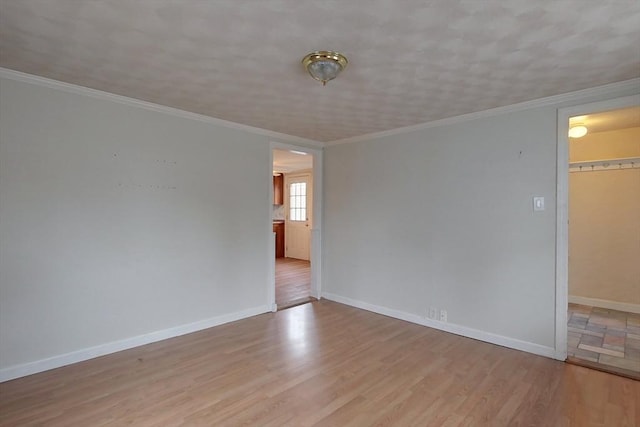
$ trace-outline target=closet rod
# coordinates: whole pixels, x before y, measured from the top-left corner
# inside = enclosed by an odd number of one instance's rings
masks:
[[[640,169],[640,157],[634,157],[630,158],[621,158],[593,161],[575,162],[569,163],[569,172],[585,172],[611,170],[632,169]]]

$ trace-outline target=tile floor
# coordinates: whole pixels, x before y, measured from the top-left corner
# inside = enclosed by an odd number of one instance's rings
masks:
[[[610,368],[615,371],[624,371],[634,377],[640,375],[640,314],[629,313],[619,311],[573,304],[569,304],[568,321],[568,357],[600,365],[599,368],[605,369]]]

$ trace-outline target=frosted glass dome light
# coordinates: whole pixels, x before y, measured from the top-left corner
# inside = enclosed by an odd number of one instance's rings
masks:
[[[348,62],[346,57],[339,53],[331,51],[317,51],[309,54],[303,58],[302,63],[312,77],[326,85],[327,82],[336,78],[339,73],[346,68]]]

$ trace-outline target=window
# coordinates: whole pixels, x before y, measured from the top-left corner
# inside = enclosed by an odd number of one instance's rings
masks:
[[[306,213],[306,182],[299,182],[297,183],[291,183],[289,190],[289,207],[290,211],[289,218],[292,221],[306,221],[307,216]]]

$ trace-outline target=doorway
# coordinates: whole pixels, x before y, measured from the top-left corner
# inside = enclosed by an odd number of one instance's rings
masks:
[[[556,349],[558,357],[573,363],[634,378],[640,379],[640,270],[637,261],[640,257],[640,145],[640,97],[635,96],[561,110],[558,116],[558,179],[557,300]]]
[[[275,246],[273,272],[273,304],[274,310],[280,310],[316,300],[319,295],[320,234],[315,222],[321,201],[314,197],[320,187],[318,166],[321,162],[320,153],[315,150],[301,147],[284,146],[280,144],[272,144],[272,173],[274,177],[274,195],[283,194],[280,200],[274,199],[272,214]],[[277,188],[276,181],[280,182],[281,188]],[[275,230],[281,230],[279,235]]]

